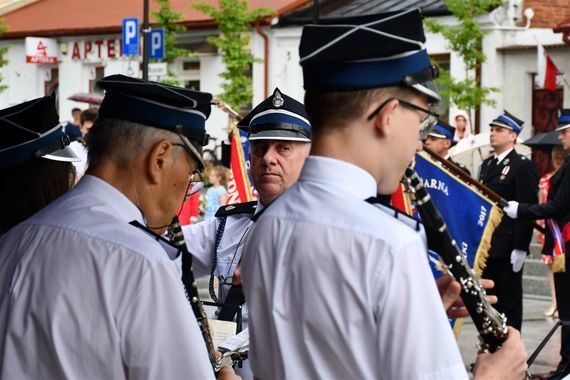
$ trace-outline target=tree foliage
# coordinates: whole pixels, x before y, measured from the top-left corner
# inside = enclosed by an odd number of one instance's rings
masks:
[[[172,11],[169,0],[154,0],[159,4],[160,8],[157,12],[152,12],[152,15],[158,25],[164,29],[164,38],[165,58],[161,60],[157,60],[157,62],[166,62],[167,64],[171,64],[179,57],[189,57],[194,55],[194,53],[187,49],[180,47],[176,44],[177,34],[186,31],[186,27],[176,22],[184,19],[184,15],[180,12]],[[179,84],[175,74],[170,68],[168,68],[167,77],[161,82],[175,85]]]
[[[252,64],[259,61],[251,53],[249,48],[250,38],[250,33],[253,23],[258,19],[272,15],[273,11],[267,8],[259,8],[249,11],[247,7],[247,0],[219,0],[219,8],[203,3],[198,3],[191,5],[196,9],[210,16],[218,25],[219,35],[209,37],[208,42],[217,48],[223,57],[226,68],[224,72],[220,74],[223,80],[223,92],[219,95],[221,99],[235,109],[240,109],[251,102],[253,96],[251,72]]]
[[[10,47],[10,45],[6,45],[1,47],[0,48],[0,67],[1,67],[5,66],[8,62],[6,56]],[[3,20],[4,19],[0,19],[0,36],[2,36],[9,29]],[[0,73],[0,91],[5,91],[8,87],[8,86],[4,84],[4,79],[2,75]]]
[[[446,26],[435,20],[429,18],[425,19],[425,25],[427,30],[433,33],[441,34],[447,41],[451,50],[457,53],[463,60],[465,64],[465,80],[458,80],[452,77],[449,72],[440,68],[441,76],[439,80],[442,96],[446,97],[459,108],[470,111],[482,104],[494,105],[495,101],[490,97],[493,92],[497,92],[498,88],[490,87],[481,87],[475,77],[475,72],[486,59],[485,55],[482,50],[482,43],[483,37],[490,32],[482,29],[477,19],[478,17],[488,12],[495,7],[502,4],[502,0],[443,0],[448,9],[459,21],[458,26]]]

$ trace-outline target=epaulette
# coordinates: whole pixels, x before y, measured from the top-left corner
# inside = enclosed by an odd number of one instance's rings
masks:
[[[223,217],[232,215],[243,214],[249,214],[253,215],[257,207],[257,201],[247,202],[241,203],[222,206],[216,211],[215,217]]]
[[[365,200],[371,204],[377,204],[381,210],[387,213],[392,215],[395,219],[399,220],[418,231],[420,230],[420,225],[422,225],[421,221],[395,208],[394,207],[383,202],[377,197],[371,197]]]

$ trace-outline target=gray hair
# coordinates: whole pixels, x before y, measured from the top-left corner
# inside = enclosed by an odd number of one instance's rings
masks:
[[[177,136],[175,133],[161,129],[147,126],[142,124],[116,119],[98,119],[86,135],[85,139],[88,155],[88,163],[89,167],[93,168],[99,165],[104,158],[113,160],[120,167],[126,167],[130,166],[137,156],[151,147],[157,142],[162,139],[171,139]]]

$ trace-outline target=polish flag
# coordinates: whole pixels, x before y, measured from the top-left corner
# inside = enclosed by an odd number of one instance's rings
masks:
[[[538,44],[537,49],[538,53],[537,60],[537,74],[538,86],[547,90],[552,91],[556,91],[556,76],[558,72],[557,68],[554,64],[551,58],[542,45]]]

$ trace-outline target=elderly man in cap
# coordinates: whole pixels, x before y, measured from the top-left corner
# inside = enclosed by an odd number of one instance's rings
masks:
[[[217,315],[220,320],[235,320],[238,305],[243,305],[242,310],[243,322],[247,325],[248,316],[238,268],[242,255],[244,238],[253,223],[252,216],[271,203],[296,182],[304,162],[309,153],[311,137],[311,129],[303,105],[299,102],[276,89],[273,94],[253,109],[238,125],[240,129],[248,131],[248,139],[250,143],[250,170],[253,184],[259,195],[258,201],[224,206],[219,209],[214,219],[183,227],[184,234],[190,251],[194,257],[194,270],[197,275],[210,275],[209,291],[213,300],[224,304]],[[244,378],[252,378],[247,361],[245,367],[236,371]],[[219,279],[219,287],[217,295],[214,288],[214,275]]]
[[[192,173],[203,168],[200,151],[206,139],[204,124],[210,112],[211,95],[115,75],[103,79],[100,84],[106,91],[99,118],[87,136],[89,170],[75,188],[3,236],[0,242],[0,285],[2,289],[0,296],[0,377],[8,379],[35,378],[95,378],[100,379],[149,378],[215,378],[205,345],[180,281],[180,274],[174,260],[178,252],[150,233],[148,229],[159,229],[168,224],[182,203]],[[234,370],[228,369],[223,373],[232,376]]]
[[[524,122],[504,110],[504,114],[500,115],[490,123],[490,144],[495,151],[494,155],[483,161],[480,168],[479,180],[504,199],[533,204],[537,202],[538,184],[538,174],[534,163],[525,157],[517,153],[514,147],[516,140],[522,129]],[[495,287],[488,293],[498,296],[498,302],[495,306],[497,310],[505,314],[507,318],[507,323],[520,331],[522,324],[522,268],[532,237],[532,226],[526,222],[515,221],[504,217],[493,233],[488,259],[482,276],[495,281]]]
[[[504,211],[512,218],[517,218],[522,220],[541,219],[552,219],[553,223],[549,223],[545,236],[545,252],[552,252],[555,244],[562,244],[567,255],[570,250],[570,156],[567,156],[562,166],[552,178],[551,187],[546,204],[526,204],[511,200],[508,207]],[[564,254],[553,257],[553,269],[558,311],[560,319],[564,321],[570,321],[570,266],[569,261]],[[561,360],[556,371],[550,375],[552,379],[561,379],[570,374],[570,326],[562,326]],[[563,109],[560,114],[558,126],[559,138],[565,151],[570,151],[570,109]],[[560,236],[564,241],[560,242]]]
[[[449,150],[452,145],[455,132],[455,128],[447,124],[442,121],[438,121],[433,128],[428,134],[426,139],[424,141],[424,145],[443,158],[456,165],[466,173],[470,175],[469,171],[466,167],[452,159],[449,154]]]
[[[80,159],[69,149],[70,140],[64,133],[55,105],[55,96],[45,96],[0,111],[0,129],[2,136],[0,143],[0,175],[5,185],[0,187],[0,235],[29,217],[67,191],[75,183],[75,171],[72,163]]]
[[[378,192],[388,194],[395,190],[414,155],[421,147],[420,136],[435,120],[430,104],[439,99],[429,83],[436,75],[424,46],[425,39],[419,10],[412,10],[343,20],[339,25],[310,25],[304,27],[299,52],[304,75],[305,105],[313,131],[312,148],[297,183],[258,216],[245,245],[242,261],[242,277],[250,314],[251,366],[256,377],[266,379],[300,378],[355,379],[385,378],[390,379],[459,379],[468,377],[427,263],[425,242],[416,231],[386,208],[373,203]],[[526,367],[524,351],[516,330],[511,330],[503,347],[495,355],[480,357],[476,376],[484,376],[493,370],[522,378]]]

